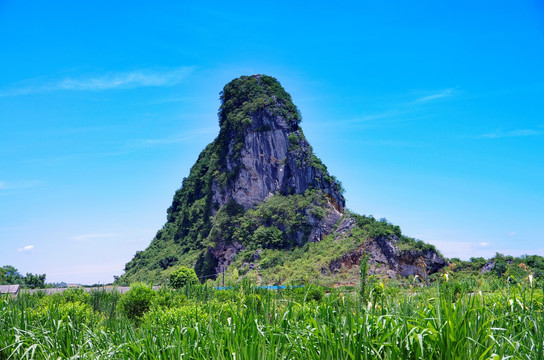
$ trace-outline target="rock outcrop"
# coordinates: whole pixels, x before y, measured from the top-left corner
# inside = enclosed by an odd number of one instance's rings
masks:
[[[344,269],[349,269],[360,265],[360,260],[365,253],[369,255],[369,269],[372,273],[383,274],[391,278],[414,276],[417,275],[424,279],[429,275],[438,271],[442,268],[447,265],[447,261],[433,249],[420,250],[416,249],[404,250],[400,250],[398,244],[400,239],[395,235],[381,236],[374,239],[369,239],[356,249],[344,254],[330,262],[328,267],[321,269],[322,273],[327,274],[332,274],[337,273]]]

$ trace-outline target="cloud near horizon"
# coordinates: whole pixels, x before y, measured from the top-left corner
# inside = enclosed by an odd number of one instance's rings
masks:
[[[90,76],[85,76],[68,78],[42,83],[36,83],[28,85],[6,89],[0,89],[0,97],[14,96],[48,92],[55,91],[100,91],[114,89],[125,89],[147,87],[152,87],[173,86],[178,84],[189,74],[195,69],[189,65],[168,70],[161,71],[145,69],[125,72],[109,73]]]
[[[34,245],[27,245],[25,246],[16,250],[19,252],[30,252],[34,250]]]

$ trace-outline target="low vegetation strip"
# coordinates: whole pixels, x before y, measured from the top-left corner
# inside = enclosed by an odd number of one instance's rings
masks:
[[[477,288],[469,292],[463,284],[446,277],[430,287],[399,287],[370,281],[366,292],[344,289],[325,289],[315,285],[271,291],[259,288],[247,281],[236,284],[231,289],[217,290],[212,287],[193,284],[177,289],[162,288],[157,291],[142,283],[134,284],[126,294],[98,290],[86,292],[81,289],[71,289],[53,295],[21,293],[16,297],[4,296],[0,302],[0,359],[301,359],[543,359],[543,290],[530,278],[516,284],[505,282],[502,288],[489,292],[482,292]]]

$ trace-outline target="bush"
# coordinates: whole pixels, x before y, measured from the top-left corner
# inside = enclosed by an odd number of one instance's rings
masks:
[[[263,226],[258,227],[253,235],[253,242],[262,246],[272,248],[277,248],[286,247],[287,243],[285,240],[283,232],[274,226],[267,227]]]
[[[170,282],[170,286],[176,289],[179,289],[188,285],[196,285],[199,281],[197,276],[194,270],[183,266],[176,270],[175,272],[171,273],[169,278]]]
[[[457,281],[452,280],[450,281],[444,281],[439,285],[439,289],[440,297],[449,301],[457,301],[461,296],[467,292],[466,285],[468,285]]]
[[[148,311],[156,295],[153,289],[149,285],[142,283],[135,283],[130,286],[130,290],[121,298],[118,305],[120,312],[127,316],[129,319],[136,320],[140,319],[144,313]]]

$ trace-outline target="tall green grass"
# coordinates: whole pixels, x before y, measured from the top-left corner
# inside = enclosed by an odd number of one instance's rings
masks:
[[[364,302],[356,292],[345,294],[335,291],[324,296],[315,286],[278,292],[259,289],[245,283],[230,290],[217,290],[203,286],[188,287],[177,291],[162,288],[156,295],[150,310],[139,319],[129,320],[119,309],[120,293],[97,291],[85,295],[76,291],[51,296],[22,294],[14,299],[7,297],[0,300],[0,359],[276,359],[543,359],[543,339],[542,291],[527,285],[511,286],[492,293],[468,293],[448,291],[448,287],[435,287],[396,291],[373,291]]]

